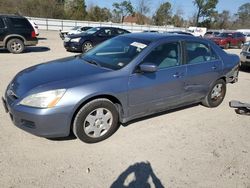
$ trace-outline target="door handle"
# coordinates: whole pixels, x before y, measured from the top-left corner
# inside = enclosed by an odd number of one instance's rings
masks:
[[[184,74],[182,73],[176,73],[172,76],[175,78],[179,78],[184,76]]]
[[[217,66],[213,65],[215,66],[212,66],[212,69],[215,70],[217,69]]]

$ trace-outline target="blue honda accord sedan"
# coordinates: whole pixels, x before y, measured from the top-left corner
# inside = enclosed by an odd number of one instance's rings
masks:
[[[207,40],[185,35],[160,34],[152,33],[138,33],[121,35],[106,41],[84,54],[77,56],[60,59],[28,68],[18,73],[8,86],[2,99],[6,110],[9,114],[14,124],[18,127],[33,134],[44,137],[66,137],[71,131],[81,140],[88,143],[99,142],[111,136],[121,124],[140,117],[199,102],[208,107],[216,107],[222,103],[226,93],[226,84],[236,82],[238,78],[239,62],[239,57],[225,52],[214,43]]]

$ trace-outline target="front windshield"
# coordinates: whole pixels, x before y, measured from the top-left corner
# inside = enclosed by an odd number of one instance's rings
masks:
[[[108,68],[113,70],[117,70],[122,68],[126,66],[128,64],[139,54],[149,45],[149,41],[145,40],[137,39],[124,36],[120,36],[113,38],[102,43],[96,47],[84,54],[82,56],[83,59],[88,62],[97,64],[102,67]]]
[[[92,28],[85,31],[85,33],[89,34],[93,34],[100,30],[100,28],[96,27],[94,28]]]

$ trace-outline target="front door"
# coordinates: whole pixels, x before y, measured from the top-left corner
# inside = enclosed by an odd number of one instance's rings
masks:
[[[186,73],[186,66],[182,65],[181,50],[179,42],[175,42],[171,43],[165,43],[158,46],[149,53],[140,64],[147,63],[152,63],[158,66],[158,70],[155,72],[136,72],[132,73],[129,79],[129,92],[128,96],[129,102],[129,112],[130,116],[134,117],[143,115],[148,114],[170,108],[176,106],[181,103],[183,99],[184,87],[184,80]]]

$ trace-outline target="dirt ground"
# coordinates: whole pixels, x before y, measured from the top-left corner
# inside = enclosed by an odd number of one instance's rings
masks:
[[[17,187],[31,188],[36,187],[48,188],[77,187],[89,188],[122,187],[216,187],[224,188],[237,187],[250,188],[250,117],[238,115],[228,105],[229,100],[237,100],[250,103],[250,70],[240,71],[239,83],[228,85],[226,97],[223,103],[217,108],[211,109],[198,105],[183,109],[132,122],[126,126],[122,126],[113,136],[102,142],[95,144],[86,144],[72,137],[59,140],[51,140],[34,136],[19,129],[13,125],[9,117],[0,105],[0,184],[0,188]],[[11,54],[4,50],[0,50],[0,95],[2,95],[7,85],[16,73],[25,68],[39,63],[67,56],[76,55],[65,51],[62,42],[57,32],[41,31],[39,45],[27,49],[26,53],[15,55]],[[232,49],[227,52],[239,54],[240,50]]]

